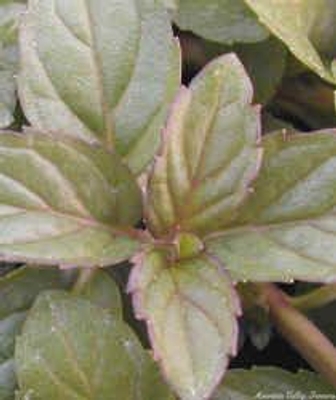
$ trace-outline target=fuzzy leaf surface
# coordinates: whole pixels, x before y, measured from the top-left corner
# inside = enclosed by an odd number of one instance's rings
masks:
[[[64,292],[54,292],[42,293],[35,303],[24,326],[22,335],[17,339],[16,354],[17,372],[22,399],[25,395],[32,400],[132,400],[154,400],[158,398],[165,400],[171,399],[167,386],[163,384],[155,371],[151,360],[127,325],[118,318],[113,317],[108,311],[94,305],[87,300],[77,298]],[[157,397],[147,396],[148,392],[147,384],[155,386]]]
[[[263,145],[265,150],[263,165],[254,186],[254,192],[240,210],[239,215],[228,230],[209,235],[206,241],[207,251],[221,260],[237,280],[284,281],[294,279],[313,281],[334,281],[336,277],[336,160],[336,131],[321,131],[309,134],[289,134],[284,136],[282,132],[264,136]]]
[[[185,30],[190,30],[199,35],[209,40],[230,44],[234,42],[255,42],[263,40],[268,37],[268,32],[258,21],[255,15],[249,9],[246,5],[243,0],[179,0],[177,3],[177,10],[175,20],[179,27]]]
[[[44,134],[28,133],[23,135],[6,132],[0,135],[0,259],[7,260],[38,262],[46,264],[62,264],[66,266],[84,266],[113,264],[131,256],[138,246],[137,241],[126,236],[125,231],[139,220],[141,213],[141,203],[140,192],[133,177],[123,165],[117,155],[106,151],[100,146],[91,146],[83,142],[67,139],[55,139]]]
[[[203,72],[194,79],[189,88],[182,88],[174,103],[164,135],[162,150],[157,159],[149,182],[147,208],[147,215],[151,231],[156,235],[169,235],[179,230],[203,235],[226,225],[233,217],[235,210],[248,194],[250,185],[257,173],[260,164],[261,152],[259,145],[259,109],[250,105],[253,95],[250,81],[238,59],[233,55],[229,54],[210,63]]]
[[[219,266],[207,257],[201,257],[174,262],[166,258],[165,254],[158,250],[150,250],[135,257],[135,265],[129,283],[129,290],[133,295],[133,302],[138,318],[146,320],[155,357],[160,363],[167,380],[182,400],[200,400],[207,399],[219,382],[227,367],[229,356],[235,354],[237,337],[237,323],[236,318],[240,311],[236,295],[230,282]]]
[[[48,269],[48,270],[35,267],[23,267],[8,274],[0,279],[0,400],[13,400],[16,386],[17,386],[14,362],[14,350],[16,337],[20,332],[28,310],[39,293],[43,290],[61,288],[66,286],[66,282],[59,271]]]
[[[256,398],[260,397],[262,393],[268,397],[272,395],[284,396],[284,398],[289,394],[300,396],[307,399],[315,393],[317,397],[331,398],[336,395],[336,391],[327,383],[322,380],[320,376],[312,372],[303,370],[296,373],[291,373],[280,368],[268,367],[260,367],[249,370],[232,370],[228,372],[222,385],[211,400],[250,400]]]
[[[336,39],[336,30],[334,21],[336,17],[336,5],[335,0],[244,0],[258,16],[261,22],[276,36],[284,42],[295,56],[304,64],[314,71],[323,78],[335,84],[335,77],[332,71],[333,60],[336,55],[335,49]]]
[[[20,96],[25,113],[32,124],[39,129],[55,130],[91,142],[101,142],[110,147],[116,147],[135,173],[139,173],[154,155],[159,141],[159,133],[166,116],[166,108],[179,85],[180,77],[180,53],[172,33],[169,16],[165,9],[154,0],[84,0],[29,0],[29,13],[25,16],[20,35],[21,53]]]

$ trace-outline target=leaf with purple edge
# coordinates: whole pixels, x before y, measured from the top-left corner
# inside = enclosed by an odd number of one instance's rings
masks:
[[[192,232],[201,236],[226,226],[234,216],[236,208],[244,201],[249,192],[249,188],[257,173],[260,165],[262,152],[259,146],[260,123],[259,118],[259,108],[251,105],[253,93],[251,83],[242,65],[234,55],[230,54],[219,58],[212,62],[192,82],[189,88],[182,88],[173,105],[164,135],[162,148],[154,166],[149,183],[147,205],[147,216],[150,230],[156,235],[160,236],[173,234],[178,231]]]
[[[204,255],[181,261],[173,261],[164,253],[158,250],[149,250],[134,257],[135,266],[132,272],[129,284],[129,290],[132,294],[137,317],[146,320],[155,357],[160,363],[167,380],[182,400],[205,400],[209,397],[221,379],[227,367],[230,355],[235,355],[237,342],[237,317],[240,312],[240,308],[237,296],[230,280],[222,268],[217,262]]]
[[[206,251],[221,260],[236,280],[266,281],[289,281],[294,279],[318,282],[336,281],[336,133],[334,129],[306,134],[286,134],[280,132],[265,136],[263,140],[264,154],[264,162],[254,186],[254,192],[239,211],[239,215],[229,228],[208,236],[205,240]]]

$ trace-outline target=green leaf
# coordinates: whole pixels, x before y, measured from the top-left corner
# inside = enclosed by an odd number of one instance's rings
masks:
[[[26,312],[14,312],[14,313],[0,320],[0,338],[1,342],[0,347],[0,365],[5,362],[13,356],[14,350],[15,337],[19,334],[21,328],[26,316]]]
[[[13,314],[27,311],[30,307],[39,293],[44,290],[59,288],[67,286],[67,281],[58,269],[47,269],[35,266],[26,266],[13,271],[0,279],[0,319],[2,320]]]
[[[41,291],[49,289],[65,287],[67,282],[63,280],[59,271],[49,270],[45,270],[35,267],[23,267],[13,272],[0,279],[0,362],[4,362],[13,356],[14,350],[15,337],[19,332],[26,315],[27,310],[29,309],[36,297]]]
[[[97,271],[92,279],[85,286],[81,291],[79,295],[89,300],[93,303],[107,310],[112,313],[114,317],[118,317],[122,318],[122,302],[120,293],[119,289],[117,285],[114,281],[109,275],[109,274],[103,271]]]
[[[230,44],[234,42],[255,42],[263,40],[268,37],[268,32],[258,21],[254,14],[248,9],[243,0],[177,0],[177,10],[175,19],[180,28],[191,31],[207,39],[219,42]]]
[[[10,126],[14,120],[13,114],[15,109],[16,101],[16,96],[15,94],[16,88],[12,70],[3,70],[2,71],[0,67],[0,128],[4,128]],[[1,48],[0,51],[1,54]]]
[[[61,274],[58,270],[47,270],[35,267],[22,267],[0,279],[0,400],[13,400],[16,386],[16,378],[13,359],[15,343],[15,338],[20,332],[28,310],[38,294],[43,290],[57,288],[65,287],[67,282],[63,278]]]
[[[322,131],[308,134],[289,134],[284,136],[283,132],[265,136],[263,144],[265,151],[263,165],[254,186],[254,192],[241,208],[239,216],[226,230],[209,235],[205,244],[207,251],[220,259],[230,271],[234,278],[238,280],[269,281],[284,281],[294,279],[313,281],[333,281],[336,277],[336,220],[335,216],[336,196],[336,136],[334,131]]]
[[[245,67],[247,72],[251,79],[255,91],[254,100],[255,102],[265,104],[270,101],[275,94],[280,84],[285,71],[286,66],[287,52],[284,45],[273,37],[268,40],[258,43],[245,45],[237,45],[232,49],[238,56]]]
[[[291,123],[287,121],[275,116],[271,113],[265,112],[263,115],[262,123],[263,129],[263,134],[270,134],[276,131],[284,130],[288,132],[288,131],[293,133],[297,131]]]
[[[0,2],[0,128],[8,127],[14,120],[13,116],[16,104],[16,83],[15,78],[18,67],[18,59],[17,55],[18,51],[17,46],[17,36],[19,16],[25,10],[25,6],[20,3],[11,1],[13,2]]]
[[[13,123],[14,119],[14,113],[17,101],[16,92],[16,81],[15,79],[18,67],[18,54],[16,46],[9,46],[5,47],[0,42],[0,128],[4,128],[9,126]],[[1,5],[0,10],[1,12]]]
[[[32,309],[24,326],[22,335],[17,339],[16,356],[17,371],[21,393],[31,400],[121,400],[155,400],[159,399],[166,400],[171,399],[168,389],[153,372],[153,364],[130,329],[118,318],[113,317],[108,311],[94,305],[86,300],[77,298],[64,292],[45,292],[40,295]],[[145,397],[151,389],[145,386],[149,383],[154,386],[159,397]]]
[[[0,136],[0,260],[26,260],[55,265],[59,263],[65,266],[78,266],[107,265],[119,262],[130,257],[138,247],[138,242],[126,234],[130,227],[141,218],[141,200],[140,191],[133,177],[121,163],[118,156],[106,151],[99,146],[91,146],[86,143],[69,139],[55,138],[42,134],[29,132],[24,135],[3,132]]]
[[[291,373],[280,368],[268,367],[258,367],[251,370],[232,370],[228,372],[222,385],[215,395],[211,400],[235,400],[268,399],[272,398],[276,399],[295,398],[301,399],[320,398],[334,398],[336,391],[331,386],[323,381],[317,374],[307,371],[302,370],[297,373]]]
[[[230,46],[207,41],[197,41],[200,47],[200,51],[204,51],[204,58],[210,60],[226,53],[235,53],[243,64],[252,82],[254,90],[254,102],[265,104],[273,97],[281,82],[286,68],[288,52],[284,44],[273,36],[267,40],[255,43],[240,43]]]
[[[37,128],[60,131],[64,134],[83,139],[91,143],[99,141],[110,147],[116,147],[135,173],[139,173],[153,157],[159,143],[159,133],[166,117],[166,109],[180,82],[180,52],[172,33],[168,12],[154,0],[93,0],[77,1],[45,0],[30,0],[28,13],[24,19],[21,32],[21,50],[22,68],[19,81],[21,102],[26,115],[32,124]]]
[[[235,354],[237,337],[237,323],[236,318],[240,311],[235,291],[227,277],[216,263],[205,256],[181,261],[169,260],[164,253],[157,250],[150,250],[135,257],[135,266],[132,272],[129,284],[129,290],[133,295],[134,306],[138,318],[146,320],[155,357],[160,363],[167,380],[182,400],[198,400],[207,398],[219,382],[228,364],[228,357]]]
[[[9,360],[8,360],[0,365],[0,399],[3,400],[14,400],[14,399],[16,384],[15,368],[15,364],[13,359]]]
[[[249,192],[249,187],[257,172],[260,164],[261,151],[258,146],[259,136],[259,108],[251,107],[252,95],[251,83],[236,56],[230,54],[217,59],[208,65],[204,71],[193,80],[189,89],[182,88],[175,102],[165,131],[163,148],[155,164],[149,183],[147,212],[151,231],[157,235],[169,234],[178,230],[196,233],[202,235],[224,226],[233,216],[235,210]]]
[[[3,45],[15,45],[17,42],[18,27],[19,23],[19,18],[26,8],[25,5],[17,1],[12,1],[4,4],[0,3],[0,43]]]
[[[334,21],[336,16],[336,4],[334,0],[290,0],[244,0],[258,16],[261,22],[276,36],[284,42],[295,56],[303,63],[323,78],[333,83],[335,82],[335,77],[331,70],[332,62],[336,54],[335,50],[336,38],[336,30]]]

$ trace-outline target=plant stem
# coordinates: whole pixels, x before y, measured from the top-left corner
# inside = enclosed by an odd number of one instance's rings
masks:
[[[73,287],[72,292],[75,294],[80,294],[89,282],[92,280],[98,269],[97,267],[94,267],[90,268],[84,268],[79,271],[78,277]]]
[[[316,326],[290,304],[287,296],[273,284],[264,284],[260,286],[271,317],[277,329],[290,343],[307,361],[314,369],[325,377],[332,386],[336,388],[336,349],[330,341],[318,330]]]
[[[336,301],[336,284],[331,284],[329,285],[325,285],[308,293],[304,295],[299,296],[290,298],[290,303],[296,308],[303,311],[315,308],[321,307],[331,302]]]

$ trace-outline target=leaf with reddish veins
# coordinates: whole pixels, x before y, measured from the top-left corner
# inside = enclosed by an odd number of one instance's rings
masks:
[[[129,259],[140,247],[137,235],[131,228],[141,219],[142,204],[140,191],[133,176],[123,164],[117,154],[107,151],[99,145],[93,146],[79,140],[58,137],[57,141],[48,135],[30,131],[23,135],[3,131],[0,136],[0,260],[34,262],[46,265],[80,266],[82,267],[111,265]]]
[[[110,148],[116,148],[134,174],[140,174],[152,159],[159,145],[160,133],[166,119],[168,106],[175,95],[180,83],[180,51],[172,31],[169,15],[156,0],[28,0],[28,10],[23,19],[20,33],[21,67],[19,78],[20,100],[26,116],[33,126],[43,131],[54,131],[92,143],[98,142]]]
[[[247,197],[251,183],[257,174],[261,161],[262,151],[259,146],[260,123],[259,118],[259,108],[251,106],[253,93],[251,83],[242,65],[234,55],[230,54],[219,58],[212,62],[192,82],[189,88],[182,88],[173,105],[164,135],[162,150],[155,164],[149,183],[147,206],[147,217],[150,229],[156,236],[171,235],[180,230],[197,234],[201,236],[224,227],[231,221],[237,208]]]
[[[208,399],[212,392],[220,381],[227,367],[230,355],[235,355],[236,349],[238,328],[236,319],[240,312],[238,299],[231,283],[221,266],[204,254],[196,258],[177,261],[170,260],[164,253],[158,250],[150,250],[134,257],[135,266],[132,272],[129,284],[129,290],[132,294],[137,317],[146,320],[155,357],[160,363],[167,380],[182,400],[201,400]]]

